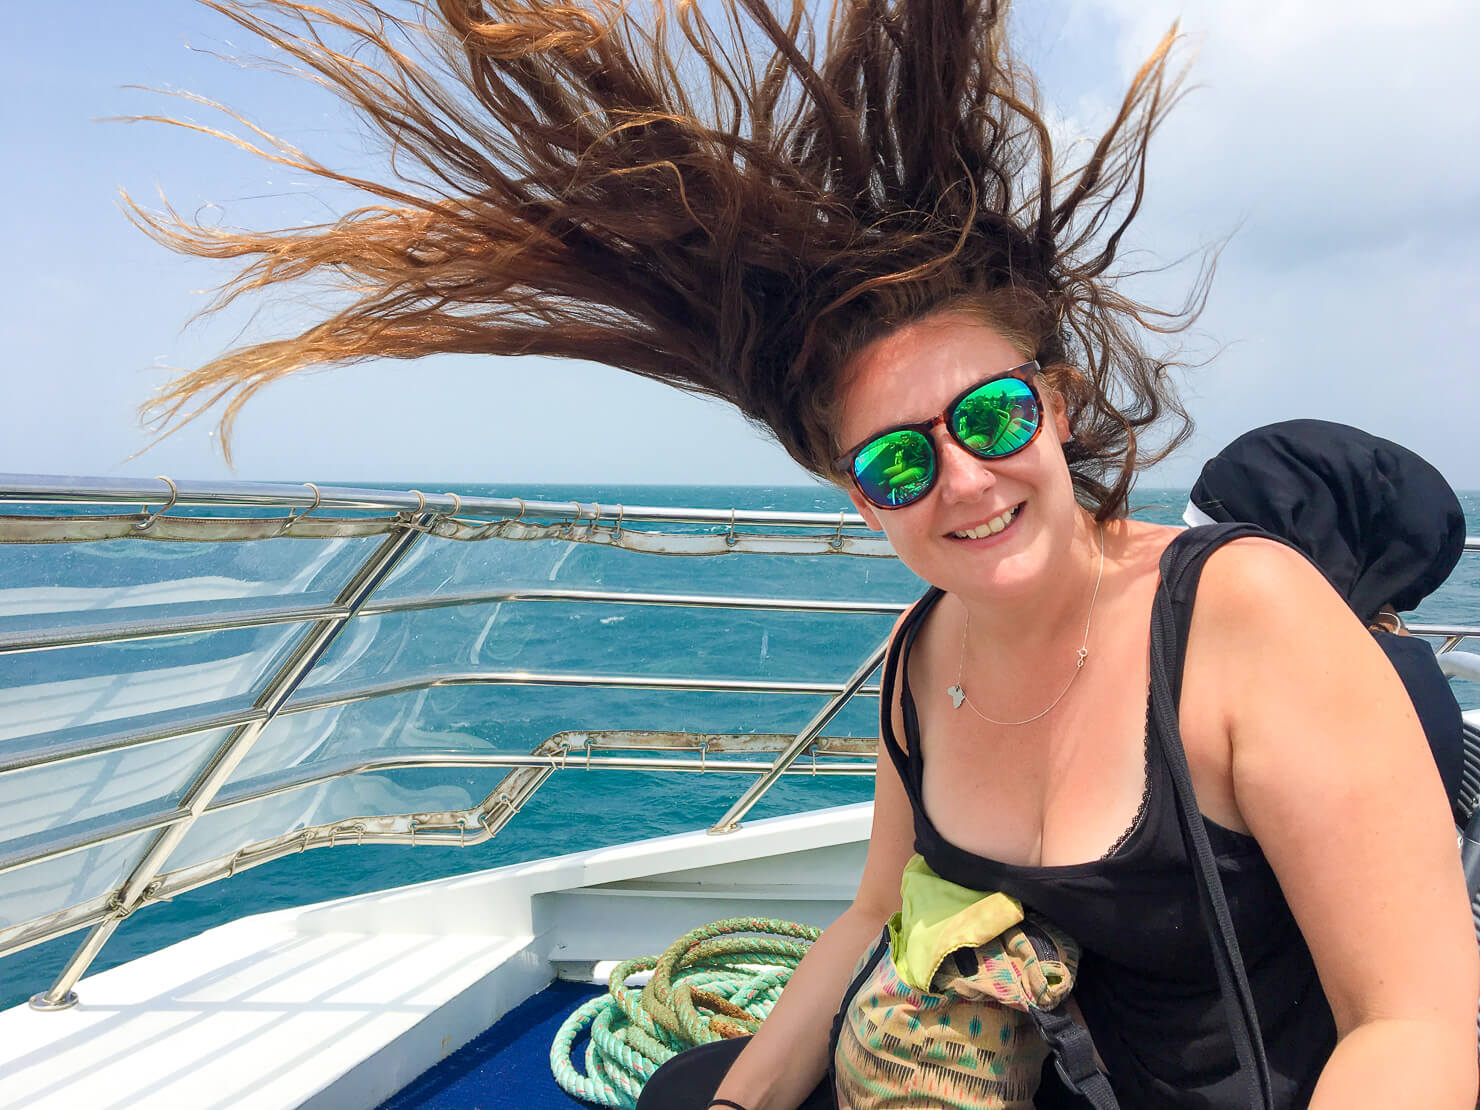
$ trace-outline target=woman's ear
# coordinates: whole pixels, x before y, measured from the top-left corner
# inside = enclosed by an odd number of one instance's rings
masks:
[[[1058,442],[1062,444],[1067,443],[1073,436],[1067,413],[1067,403],[1061,392],[1049,383],[1040,378],[1040,391]]]
[[[851,502],[871,529],[877,531],[883,531],[882,525],[880,521],[875,507],[864,498],[854,486],[849,486],[846,491]]]

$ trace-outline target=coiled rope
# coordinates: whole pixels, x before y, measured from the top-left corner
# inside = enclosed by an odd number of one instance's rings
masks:
[[[687,932],[660,955],[629,959],[613,969],[608,993],[584,1003],[562,1025],[551,1046],[550,1061],[555,1079],[568,1094],[599,1105],[632,1110],[643,1085],[660,1064],[687,1047],[752,1033],[770,1011],[793,971],[821,930],[805,925],[771,918],[737,917],[715,922]],[[572,1064],[569,1053],[579,1033],[590,1025],[584,1076]],[[636,994],[625,983],[635,973],[652,970],[651,980]]]

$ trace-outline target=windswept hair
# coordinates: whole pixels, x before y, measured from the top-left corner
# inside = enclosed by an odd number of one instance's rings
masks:
[[[1067,402],[1074,438],[1067,450],[1078,498],[1103,520],[1122,513],[1135,470],[1167,454],[1191,429],[1161,360],[1142,348],[1148,332],[1173,333],[1192,321],[1206,292],[1206,270],[1181,309],[1157,311],[1116,291],[1111,267],[1144,193],[1147,143],[1179,86],[1169,67],[1170,33],[1137,73],[1109,127],[1075,165],[1059,165],[1031,76],[1010,56],[1003,3],[992,0],[835,0],[827,27],[819,33],[801,0],[770,6],[762,0],[435,0],[397,16],[368,0],[318,6],[287,0],[205,0],[349,103],[390,152],[388,182],[343,174],[254,127],[251,141],[193,123],[277,162],[361,190],[375,202],[324,225],[261,232],[203,226],[129,203],[132,217],[159,241],[187,254],[246,261],[215,302],[297,282],[326,280],[352,301],[295,337],[246,345],[176,379],[143,412],[166,432],[224,399],[223,446],[241,405],[268,382],[309,367],[450,352],[591,359],[733,404],[810,471],[833,478],[835,410],[849,358],[886,331],[944,308],[973,312],[1036,359]],[[1168,426],[1156,450],[1140,441],[1163,418]]]

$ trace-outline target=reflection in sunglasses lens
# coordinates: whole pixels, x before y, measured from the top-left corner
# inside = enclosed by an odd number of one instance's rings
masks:
[[[882,436],[859,451],[853,466],[860,486],[868,498],[877,504],[893,507],[907,504],[919,498],[929,486],[935,471],[934,452],[928,439],[918,431],[900,430]]]
[[[1017,378],[1003,378],[985,384],[962,399],[957,405],[952,415],[954,429],[959,440],[973,451],[984,457],[999,457],[1020,449],[1031,439],[1038,426],[1040,415],[1035,397],[1028,384]]]

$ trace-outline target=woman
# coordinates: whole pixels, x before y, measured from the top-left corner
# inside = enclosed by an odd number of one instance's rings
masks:
[[[898,871],[917,846],[943,876],[976,889],[1002,889],[1043,910],[1085,946],[1076,993],[1123,1106],[1244,1105],[1231,1046],[1213,1044],[1223,1023],[1215,974],[1180,966],[1203,944],[1192,885],[1172,823],[1169,857],[1147,843],[1150,808],[1171,805],[1145,755],[1148,621],[1159,561],[1175,530],[1121,519],[1100,526],[1074,500],[1060,445],[1071,429],[1050,393],[1045,433],[1017,454],[987,466],[936,428],[937,480],[922,500],[888,512],[857,496],[858,509],[887,533],[903,559],[945,592],[913,630],[885,734],[921,745],[923,771],[905,759],[881,761],[869,861],[855,906],[823,938],[716,1094],[746,1107],[797,1104],[815,1073],[776,1071],[774,1052],[795,1059],[860,949],[897,902]],[[1475,1081],[1468,1019],[1474,1000],[1473,939],[1459,913],[1452,842],[1442,790],[1400,683],[1340,599],[1302,557],[1267,540],[1241,539],[1208,559],[1199,590],[1180,697],[1180,728],[1202,813],[1209,819],[1264,1028],[1277,1106],[1470,1105]],[[861,353],[842,406],[845,439],[925,416],[982,375],[1023,356],[999,331],[951,311],[905,327]],[[1438,921],[1457,973],[1417,998],[1403,974],[1374,973],[1375,953],[1396,952],[1413,920]],[[1011,516],[1000,533],[963,540],[968,528]],[[910,689],[918,727],[908,725],[901,702]],[[952,707],[951,687],[963,690],[970,715]],[[901,409],[903,378],[916,382]],[[1157,964],[1179,973],[1158,983]],[[1345,851],[1348,828],[1361,847]]]
[[[691,1100],[759,1110],[826,1104],[827,1031],[853,965],[898,901],[901,869],[918,844],[954,882],[1017,893],[1074,934],[1085,948],[1076,994],[1123,1106],[1246,1105],[1197,910],[1194,873],[1168,827],[1166,774],[1147,754],[1148,616],[1172,530],[1125,519],[1134,473],[1178,443],[1189,427],[1160,360],[1142,349],[1142,327],[1175,332],[1197,313],[1204,281],[1180,312],[1158,312],[1124,297],[1107,277],[1143,192],[1147,141],[1176,93],[1165,40],[1137,75],[1109,129],[1076,166],[1058,163],[1029,78],[1007,53],[1003,10],[988,0],[846,0],[815,37],[802,3],[777,14],[761,0],[651,8],[441,0],[429,38],[442,79],[397,45],[422,35],[358,0],[332,13],[277,0],[257,8],[222,7],[347,97],[393,149],[398,181],[352,181],[378,201],[330,226],[263,234],[193,226],[134,210],[151,233],[186,252],[250,260],[230,294],[313,277],[342,283],[353,303],[297,337],[240,349],[180,379],[152,409],[167,425],[231,393],[225,425],[251,393],[278,376],[323,363],[448,351],[588,357],[732,402],[812,471],[846,484],[859,510],[933,590],[900,622],[890,659],[873,832],[855,903],[812,947],[768,1021],[722,1076],[675,1082]],[[1200,577],[1175,716],[1228,890],[1262,1021],[1276,1106],[1473,1106],[1477,959],[1442,791],[1401,686],[1353,616],[1301,556],[1268,540],[1246,537],[1212,552]],[[1417,921],[1425,933],[1421,989],[1400,960]],[[298,169],[344,180],[284,143],[263,152]],[[1339,858],[1325,851],[1335,827],[1346,830]]]

